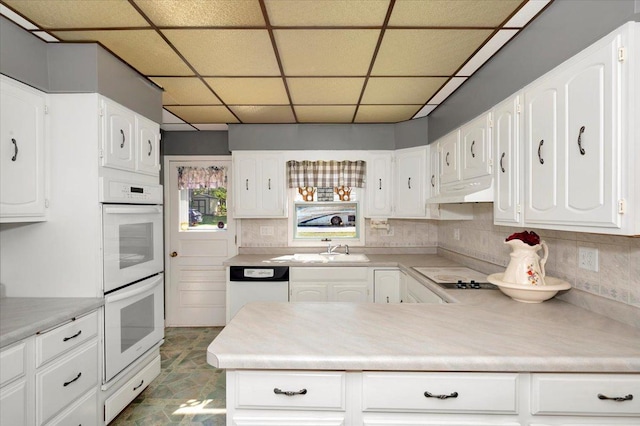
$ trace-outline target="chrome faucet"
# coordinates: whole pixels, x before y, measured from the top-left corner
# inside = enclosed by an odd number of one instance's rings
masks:
[[[328,243],[327,252],[328,253],[334,253],[337,248],[344,247],[344,251],[347,256],[349,253],[349,247],[347,244],[343,245],[341,244],[333,245],[330,243]]]

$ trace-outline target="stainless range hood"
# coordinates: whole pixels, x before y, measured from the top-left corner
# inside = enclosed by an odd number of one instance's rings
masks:
[[[433,204],[462,203],[473,202],[494,202],[494,188],[492,176],[485,176],[471,180],[455,182],[448,184],[440,185],[440,193],[436,196],[428,199],[426,203]]]

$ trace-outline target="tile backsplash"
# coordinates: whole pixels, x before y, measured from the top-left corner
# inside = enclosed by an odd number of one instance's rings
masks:
[[[595,295],[636,307],[640,307],[640,238],[545,230],[526,228],[539,234],[549,247],[549,258],[546,265],[547,274],[570,282],[573,287]],[[372,229],[367,219],[365,228],[367,248],[437,248],[495,266],[497,271],[508,265],[510,249],[504,243],[505,238],[515,232],[521,232],[522,228],[499,226],[493,225],[493,205],[489,203],[478,203],[473,205],[474,221],[389,220],[390,230]],[[288,219],[242,219],[241,224],[241,246],[254,248],[287,247],[288,243],[287,231]],[[578,268],[578,247],[597,248],[599,253],[598,273]]]

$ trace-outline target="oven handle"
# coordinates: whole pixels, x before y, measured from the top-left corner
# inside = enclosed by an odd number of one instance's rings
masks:
[[[141,214],[158,213],[162,213],[161,207],[154,207],[148,206],[150,207],[105,207],[104,211],[108,214]]]
[[[105,297],[105,303],[111,303],[116,302],[121,300],[133,297],[146,292],[153,288],[162,283],[162,277],[159,277],[158,279],[139,288],[115,295],[110,295]]]

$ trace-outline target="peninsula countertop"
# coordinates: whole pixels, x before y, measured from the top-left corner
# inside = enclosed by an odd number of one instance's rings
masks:
[[[443,304],[308,303],[253,303],[245,306],[208,347],[207,362],[216,367],[230,369],[397,371],[467,371],[640,373],[640,329],[624,324],[556,299],[539,304],[526,304],[514,301],[497,290],[470,291],[453,290],[447,292],[459,303]]]
[[[56,326],[103,306],[104,302],[103,298],[23,298],[9,297],[0,299],[0,348],[4,347],[23,339]]]

